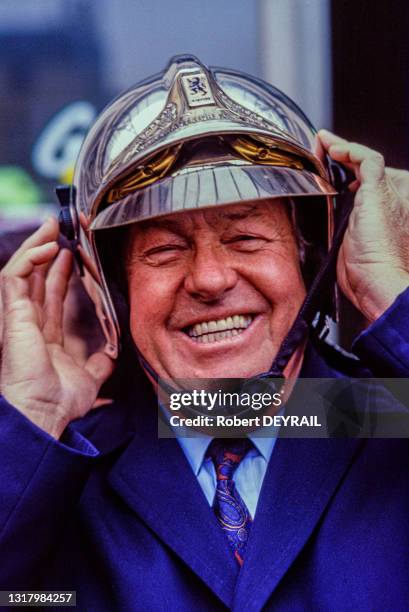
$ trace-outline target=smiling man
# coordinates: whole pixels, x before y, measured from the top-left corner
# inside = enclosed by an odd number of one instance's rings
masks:
[[[69,239],[106,339],[105,347],[80,364],[66,351],[62,329],[63,305],[72,267],[73,254],[57,245],[59,227],[51,218],[16,251],[1,275],[4,320],[0,412],[0,513],[1,589],[76,591],[79,610],[340,610],[407,609],[409,530],[408,439],[288,439],[250,434],[239,439],[196,437],[158,439],[158,388],[161,378],[250,379],[256,386],[269,377],[334,379],[348,382],[348,376],[409,377],[409,262],[407,173],[386,169],[381,155],[323,130],[318,135],[294,103],[269,84],[234,71],[207,68],[192,56],[174,57],[165,72],[141,83],[118,98],[101,114],[82,147],[72,189],[60,189],[62,230]],[[317,339],[334,307],[335,262],[338,285],[369,323],[354,345],[361,362],[339,353]],[[398,402],[379,385],[377,393],[360,383],[357,396],[340,397],[348,415],[379,400],[386,411],[395,415]],[[334,185],[345,187],[334,160],[352,172],[353,209],[340,200],[334,229]],[[282,411],[288,414],[312,400],[290,384]],[[116,368],[115,401],[96,408],[97,394]]]
[[[131,318],[130,325],[132,336],[141,353],[162,378],[248,378],[268,370],[305,297],[305,288],[302,276],[296,238],[288,208],[281,199],[185,213],[142,223],[131,230],[126,261]]]

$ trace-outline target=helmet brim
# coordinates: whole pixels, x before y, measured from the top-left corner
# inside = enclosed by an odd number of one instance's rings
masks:
[[[144,220],[184,211],[222,206],[245,202],[287,197],[332,196],[338,194],[332,185],[321,177],[309,171],[283,167],[234,163],[227,163],[185,168],[147,187],[140,189],[117,201],[103,208],[92,222],[90,229],[97,230],[118,227]]]

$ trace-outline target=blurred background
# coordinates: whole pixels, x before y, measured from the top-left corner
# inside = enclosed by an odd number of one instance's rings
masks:
[[[194,53],[205,63],[239,69],[264,78],[282,89],[299,104],[317,127],[329,127],[345,137],[364,143],[383,152],[389,165],[409,168],[409,2],[404,0],[250,0],[193,2],[188,0],[0,0],[0,232],[19,230],[36,222],[55,206],[54,185],[70,181],[74,164],[82,139],[96,115],[118,93],[141,79],[164,68],[170,56],[179,53]],[[347,347],[353,328],[362,324],[352,312],[349,326],[341,340]]]

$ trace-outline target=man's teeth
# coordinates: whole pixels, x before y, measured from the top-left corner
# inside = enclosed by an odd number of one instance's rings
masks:
[[[197,341],[203,343],[210,343],[231,338],[241,333],[252,323],[253,317],[249,315],[236,315],[222,319],[209,321],[196,324],[188,330],[188,335]]]

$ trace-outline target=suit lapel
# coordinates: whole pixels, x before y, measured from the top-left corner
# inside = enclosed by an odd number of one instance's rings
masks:
[[[144,431],[137,431],[133,440],[112,469],[109,478],[110,484],[123,499],[134,511],[207,585],[228,607],[232,602],[238,569],[228,546],[227,540],[222,532],[197,480],[176,439],[158,439],[157,428],[157,415],[154,407],[150,405],[150,414],[146,414],[141,418],[141,412],[135,409],[139,423],[144,422]]]
[[[255,517],[246,551],[245,562],[239,576],[233,609],[258,610],[262,608],[311,535],[325,509],[341,478],[351,461],[359,443],[354,440],[300,439],[278,439],[264,481]]]
[[[238,579],[233,610],[258,610],[263,607],[312,534],[342,478],[362,444],[362,440],[352,439],[300,439],[278,438],[265,477],[247,547],[244,564]],[[302,378],[333,378],[340,375],[328,367],[315,350],[310,345],[307,350],[302,373]],[[307,399],[295,388],[286,412],[298,414],[300,405]]]

